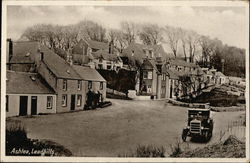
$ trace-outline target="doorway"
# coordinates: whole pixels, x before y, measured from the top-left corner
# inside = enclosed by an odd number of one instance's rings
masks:
[[[71,110],[75,110],[75,95],[71,95]]]
[[[37,96],[32,96],[31,99],[31,115],[36,115],[37,113]]]
[[[24,116],[27,115],[27,110],[28,96],[20,96],[19,110],[19,114],[20,116]]]

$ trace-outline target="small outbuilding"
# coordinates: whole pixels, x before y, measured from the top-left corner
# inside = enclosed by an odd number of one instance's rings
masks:
[[[7,71],[6,88],[6,117],[17,116],[35,115],[39,114],[56,113],[56,95],[54,91],[39,74],[35,73],[20,72],[12,71]]]

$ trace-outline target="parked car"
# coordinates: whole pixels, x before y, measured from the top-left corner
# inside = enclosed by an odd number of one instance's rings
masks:
[[[187,127],[183,129],[182,136],[182,140],[185,141],[186,141],[187,136],[194,138],[202,137],[203,139],[204,137],[207,142],[212,136],[213,128],[214,123],[212,118],[210,118],[210,109],[203,109],[193,108],[188,110],[188,122]]]

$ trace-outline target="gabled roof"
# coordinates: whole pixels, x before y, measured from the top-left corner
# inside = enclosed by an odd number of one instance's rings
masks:
[[[39,74],[35,73],[18,72],[12,71],[7,71],[6,91],[7,93],[8,94],[55,94],[55,92],[53,90]]]
[[[99,81],[106,82],[106,80],[99,74],[97,70],[91,68],[86,66],[73,65],[74,70],[80,75],[83,80],[94,81]]]
[[[95,52],[92,52],[92,56],[97,59],[98,58],[102,58],[106,60],[112,61],[116,61],[119,60],[120,61],[119,57],[115,54],[111,54],[107,52],[109,51],[105,50],[102,50],[102,49]]]
[[[90,48],[97,49],[99,50],[102,49],[104,50],[109,48],[109,47],[108,43],[101,42],[88,39],[84,40],[86,41]]]
[[[137,43],[132,43],[125,49],[124,49],[121,55],[121,56],[131,58],[129,59],[141,60],[147,57],[145,53],[144,54],[144,50],[153,50],[155,57],[159,57],[159,53],[164,61],[166,58],[170,58],[173,56],[171,56],[165,52],[162,46],[163,45],[145,45]],[[134,54],[132,57],[132,53],[134,52]]]
[[[39,53],[42,52],[44,53],[44,59],[43,61],[50,70],[59,78],[76,79],[80,79],[80,77],[68,63],[62,58],[56,54],[51,50],[44,45],[41,44],[37,42],[23,41],[17,41],[19,42],[14,42],[13,47],[14,51],[13,56],[24,58],[21,56],[24,56],[29,53],[30,57],[30,58],[34,63],[35,59],[34,58],[41,54]]]
[[[83,46],[89,46],[91,48],[99,50],[108,50],[109,48],[109,47],[108,43],[101,42],[88,39],[82,39],[73,47],[72,52],[75,54],[83,54]]]
[[[153,59],[144,59],[141,67],[143,68],[141,69],[156,69],[157,70],[155,63]]]

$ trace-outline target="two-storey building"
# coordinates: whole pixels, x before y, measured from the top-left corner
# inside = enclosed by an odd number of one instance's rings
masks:
[[[112,42],[108,43],[101,42],[95,41],[88,39],[81,39],[78,44],[74,47],[73,46],[72,53],[74,62],[77,62],[83,65],[87,65],[91,67],[91,68],[100,69],[113,70],[117,70],[123,67],[123,63],[120,57],[119,56],[119,52],[114,47]]]
[[[14,44],[14,49],[17,45],[21,52],[23,52],[19,54],[24,57],[26,56],[21,55],[28,53],[32,59],[34,69],[39,75],[48,85],[54,91],[56,95],[56,112],[64,112],[83,109],[86,102],[86,95],[88,90],[98,92],[98,91],[102,94],[102,98],[105,99],[106,97],[106,82],[96,70],[89,67],[85,67],[81,68],[72,64],[74,62],[68,62],[52,51],[45,46],[37,42],[18,42]],[[84,71],[77,71],[80,69],[84,69]],[[23,63],[18,66],[23,67]],[[27,48],[27,43],[28,45],[29,48]]]

